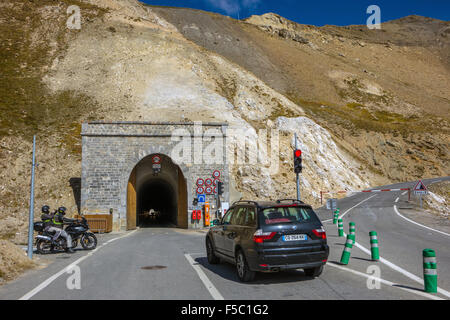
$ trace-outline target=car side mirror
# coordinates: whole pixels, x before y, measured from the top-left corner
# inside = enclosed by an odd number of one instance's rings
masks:
[[[214,219],[212,222],[213,225],[216,226],[221,224],[220,220],[218,219]]]

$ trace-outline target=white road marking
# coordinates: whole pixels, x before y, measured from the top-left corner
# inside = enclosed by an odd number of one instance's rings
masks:
[[[396,271],[419,283],[423,285],[425,281],[421,278],[398,266],[380,256],[379,261]],[[355,245],[362,250],[362,251],[371,256],[371,251],[370,251],[355,241]],[[442,294],[450,298],[450,292],[438,287],[437,291]],[[343,236],[346,236],[345,232]]]
[[[398,196],[394,202],[396,202],[396,204],[399,200],[399,198]]]
[[[354,206],[350,208],[346,211],[340,216],[338,217],[342,219],[349,211],[366,201],[376,196],[376,194],[370,197],[365,199]],[[331,219],[327,219],[327,220],[322,221],[324,222],[328,222],[333,220]]]
[[[425,281],[421,278],[400,267],[389,261],[380,256],[379,261],[386,265],[392,269],[419,283],[423,285]],[[370,251],[366,248],[357,242],[353,244],[370,256],[371,256],[371,251]],[[440,293],[450,298],[450,292],[447,291],[439,287],[438,286],[437,291]],[[344,237],[348,236],[347,235],[344,231]]]
[[[397,215],[406,220],[412,223],[422,227],[433,231],[436,232],[443,234],[447,236],[450,236],[450,234],[434,229],[416,222],[412,220],[407,218],[400,214],[400,212],[398,210],[396,205],[394,205],[394,211],[395,211]]]
[[[134,231],[110,240],[109,241],[102,244],[102,245],[91,251],[86,255],[80,258],[73,262],[63,269],[46,280],[39,285],[35,288],[27,293],[18,300],[28,300],[45,288],[49,285],[60,276],[73,268],[73,267],[94,254],[94,253],[107,244],[115,240],[126,237],[132,234],[138,230],[134,230]]]
[[[444,300],[444,299],[424,292],[411,289],[403,287],[399,284],[397,284],[381,278],[375,278],[378,280],[382,283],[384,284],[392,287],[401,289],[424,297],[435,300]],[[328,263],[325,265],[334,267],[366,278],[371,278],[372,276],[352,269],[346,268],[348,267],[339,266],[333,263]]]
[[[424,280],[421,278],[396,265],[389,261],[381,257],[380,257],[379,261],[383,263],[393,269],[401,273],[411,279],[419,283],[423,284]],[[355,245],[368,255],[371,255],[371,251],[370,251],[355,241]],[[448,297],[450,297],[450,292],[438,287],[437,291],[442,294]],[[356,205],[347,210],[342,216],[342,217],[351,210],[357,206],[365,201],[366,201],[371,198],[371,197],[362,201]],[[399,212],[397,211],[396,206],[394,204],[394,208],[397,214],[401,216]],[[432,229],[431,228],[424,226],[423,227],[430,229]],[[345,232],[344,233],[344,237],[346,237],[347,236]],[[432,230],[439,232],[441,232],[433,229]],[[410,221],[414,223],[416,223],[411,220]],[[410,219],[404,218],[408,220]]]
[[[188,261],[197,273],[199,277],[211,295],[215,300],[224,300],[224,298],[208,278],[199,265],[193,259],[190,254],[185,254],[185,256]]]

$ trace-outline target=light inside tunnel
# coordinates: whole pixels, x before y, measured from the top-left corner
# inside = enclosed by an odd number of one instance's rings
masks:
[[[152,178],[143,183],[137,191],[137,224],[144,227],[159,224],[177,224],[177,196],[172,186],[166,180],[158,178]]]

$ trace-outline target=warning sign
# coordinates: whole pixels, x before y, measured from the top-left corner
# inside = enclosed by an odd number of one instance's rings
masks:
[[[427,195],[428,193],[428,191],[426,187],[423,183],[420,179],[416,185],[413,190],[415,195]]]

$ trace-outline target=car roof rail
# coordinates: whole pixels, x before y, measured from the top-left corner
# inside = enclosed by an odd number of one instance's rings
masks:
[[[235,205],[235,204],[243,202],[244,203],[251,203],[256,205],[257,206],[258,206],[258,202],[250,200],[240,200],[233,202],[232,206],[233,205]]]
[[[276,200],[276,203],[281,203],[283,201],[288,201],[295,202],[304,203],[303,201],[296,199],[280,199]]]

